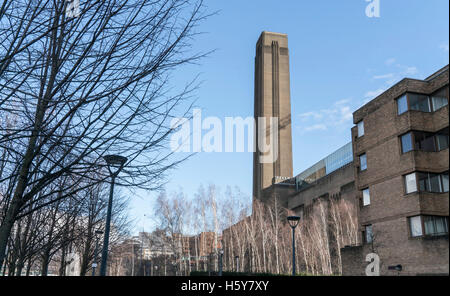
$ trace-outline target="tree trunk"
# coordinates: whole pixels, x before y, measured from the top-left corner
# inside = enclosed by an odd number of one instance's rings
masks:
[[[45,251],[43,256],[42,257],[41,274],[41,276],[47,276],[48,274],[48,269],[50,258],[50,250],[48,247]]]
[[[82,262],[80,268],[80,276],[85,276],[87,272],[89,267],[91,244],[91,240],[88,236],[88,238],[85,245],[84,251],[82,257]]]
[[[30,258],[28,260],[26,272],[26,276],[29,276],[31,271],[32,263],[32,259],[30,255]]]
[[[17,266],[16,273],[15,271],[16,276],[21,276],[22,271],[24,266],[24,260],[23,258],[19,258]]]

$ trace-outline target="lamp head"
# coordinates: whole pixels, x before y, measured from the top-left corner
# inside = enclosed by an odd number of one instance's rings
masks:
[[[399,272],[402,271],[402,265],[400,264],[393,266],[388,266],[388,270],[394,270]]]
[[[291,228],[296,228],[299,223],[300,219],[300,217],[298,216],[288,216],[287,219],[289,224]]]
[[[125,164],[127,160],[127,158],[123,156],[117,155],[107,155],[103,157],[106,162],[107,162],[108,166],[108,167],[112,173],[116,174],[122,169]],[[115,170],[113,173],[112,168],[115,168]]]

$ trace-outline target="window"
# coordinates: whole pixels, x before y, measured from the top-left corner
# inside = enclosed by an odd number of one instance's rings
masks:
[[[366,225],[365,228],[365,239],[366,243],[372,243],[373,241],[373,232],[372,225]]]
[[[365,206],[370,205],[370,193],[369,188],[363,190],[363,206]]]
[[[434,136],[432,133],[424,132],[414,132],[415,146],[416,150],[431,151],[437,151],[436,148],[435,143]]]
[[[367,169],[367,159],[366,154],[361,154],[359,158],[360,158],[360,170],[363,171]]]
[[[446,93],[446,89],[443,89],[432,95],[432,99],[433,111],[435,111],[447,105],[448,105],[448,101]]]
[[[446,172],[441,175],[442,180],[443,192],[449,192],[449,176],[448,172]]]
[[[409,217],[411,236],[413,237],[423,236],[422,227],[421,216],[419,216]]]
[[[448,217],[442,216],[430,216],[418,216],[410,217],[409,219],[411,234],[412,237],[418,237],[423,235],[434,236],[439,235],[448,234]]]
[[[401,135],[402,153],[410,152],[409,151],[413,150],[412,140],[412,136],[411,132],[410,132],[406,134],[402,136]]]
[[[428,96],[420,94],[416,94],[410,93],[409,95],[408,93],[410,108],[411,110],[415,110],[425,112],[430,112],[431,110]]]
[[[360,137],[364,135],[364,121],[360,121],[357,125],[358,135],[358,137]]]
[[[432,173],[418,172],[417,174],[419,182],[419,187],[420,191],[427,192],[439,193],[444,192],[448,192],[448,172],[440,173],[442,174]]]
[[[407,194],[418,191],[417,190],[416,175],[415,173],[412,173],[405,176],[405,182],[406,192]]]
[[[434,94],[430,96],[422,94],[411,93],[407,93],[397,99],[397,106],[399,115],[404,113],[409,110],[414,110],[424,112],[433,112],[438,110],[443,107],[448,105],[448,88],[443,88]]]
[[[425,234],[428,235],[438,235],[447,234],[448,232],[448,217],[438,216],[424,216],[424,222]]]
[[[402,153],[408,152],[412,150],[418,150],[430,152],[436,152],[444,150],[448,148],[449,144],[449,128],[447,127],[435,133],[426,132],[420,131],[415,131],[409,132],[401,136]]]
[[[436,133],[436,143],[438,150],[439,151],[447,149],[449,146],[449,129],[448,127]]]
[[[403,96],[398,99],[397,98],[398,113],[399,115],[407,111],[408,109],[407,101],[407,97],[408,96],[404,95]]]

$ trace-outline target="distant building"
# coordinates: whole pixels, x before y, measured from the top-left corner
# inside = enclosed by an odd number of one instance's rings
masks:
[[[141,245],[143,252],[144,259],[152,259],[150,258],[163,255],[170,256],[174,254],[172,248],[168,242],[168,240],[165,235],[165,234],[160,231],[156,231],[151,233],[144,232],[140,232],[138,236],[134,238]]]
[[[146,232],[141,232],[136,236],[131,237],[116,245],[111,251],[108,270],[110,275],[116,275],[120,276],[129,275],[188,275],[190,271],[199,270],[208,270],[208,265],[213,261],[217,266],[217,252],[221,247],[221,236],[211,232],[203,232],[197,235],[190,236],[175,234],[172,239],[160,229],[150,233]]]

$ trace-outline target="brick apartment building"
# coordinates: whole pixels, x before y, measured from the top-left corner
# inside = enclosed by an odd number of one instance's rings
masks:
[[[402,265],[402,274],[418,275],[423,274],[449,274],[449,253],[448,230],[449,202],[448,178],[449,164],[449,111],[448,107],[449,87],[449,69],[448,65],[425,80],[404,79],[379,96],[353,113],[355,126],[352,131],[355,185],[360,202],[359,219],[362,236],[362,245],[344,249],[344,274],[364,274],[365,255],[372,251],[378,254],[381,261],[380,274],[392,274],[398,272],[388,267]]]
[[[423,80],[405,78],[353,113],[352,141],[294,177],[292,173],[292,156],[289,81],[289,52],[287,46],[287,34],[263,32],[257,43],[255,63],[255,116],[276,117],[282,116],[277,144],[282,156],[274,164],[259,164],[257,160],[263,152],[255,151],[253,170],[253,198],[267,203],[276,196],[282,206],[300,216],[318,200],[328,201],[337,196],[352,204],[356,210],[353,214],[357,225],[357,234],[349,242],[347,247],[337,250],[335,241],[329,233],[330,253],[341,252],[342,275],[365,275],[367,254],[376,253],[380,259],[380,275],[406,275],[449,274],[449,248],[448,235],[449,193],[448,189],[449,153],[448,147],[449,139],[449,65]]]

